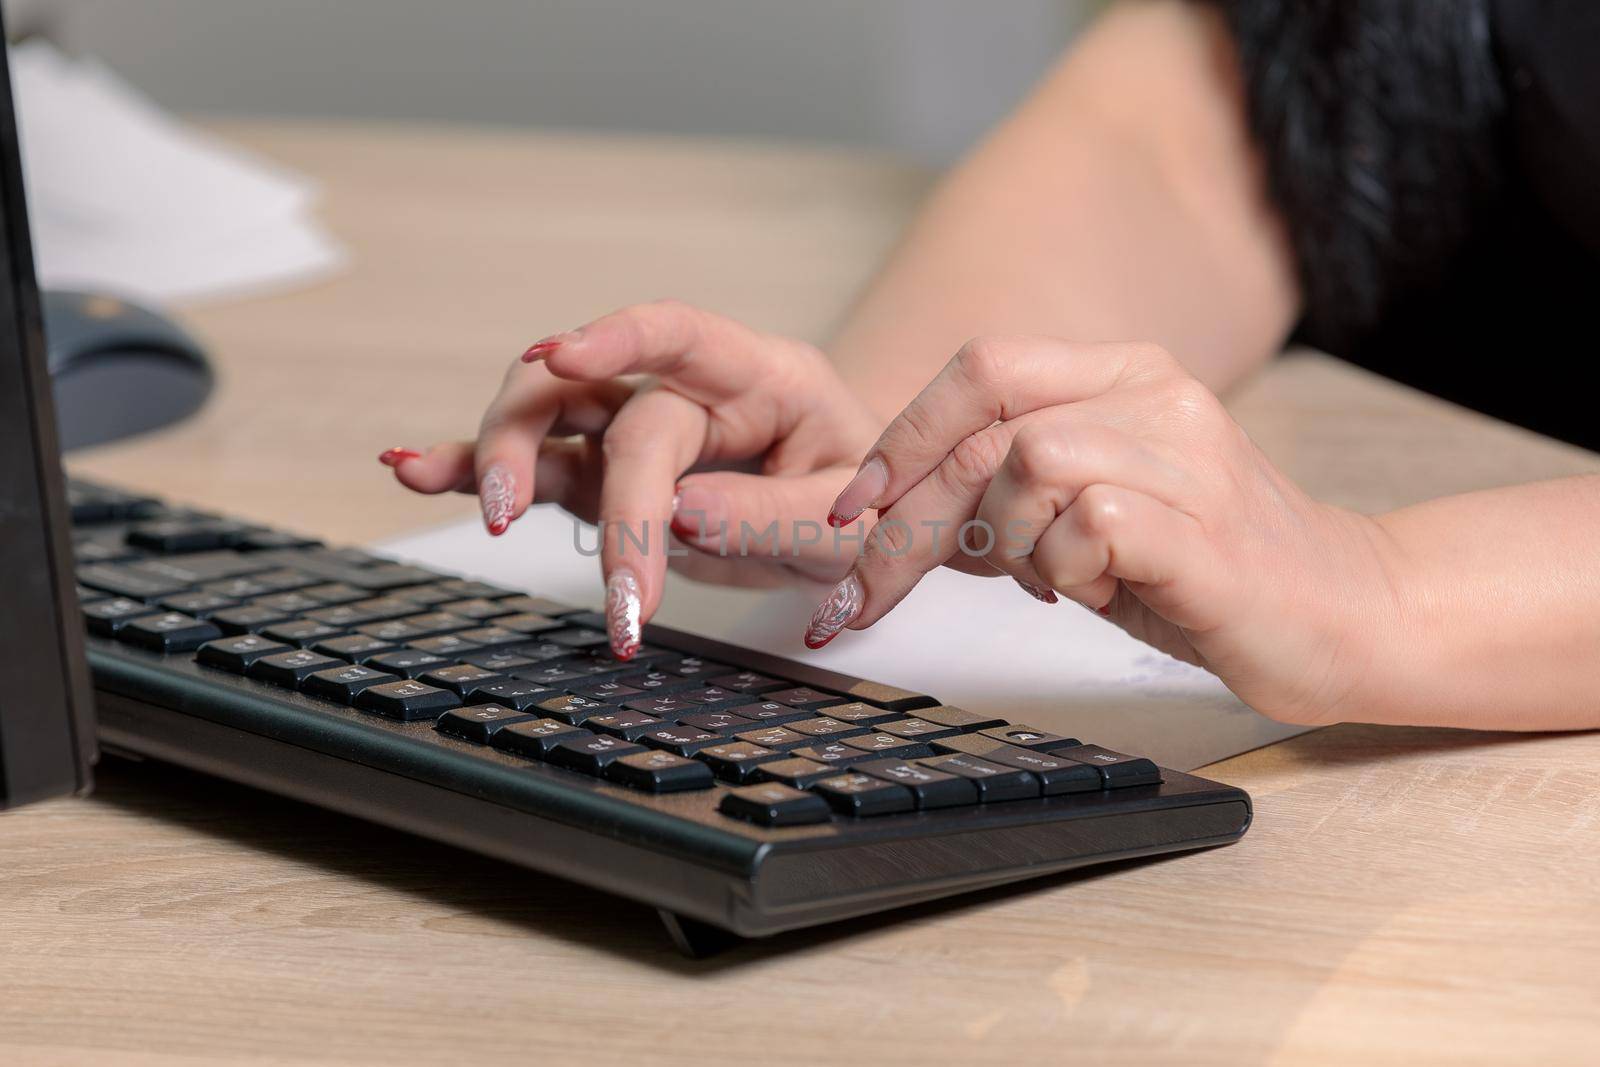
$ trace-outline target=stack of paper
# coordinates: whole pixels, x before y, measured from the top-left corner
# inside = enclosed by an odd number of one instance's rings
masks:
[[[223,145],[175,121],[94,60],[70,60],[43,42],[31,41],[13,49],[10,54],[38,272],[44,287],[107,291],[151,303],[189,302],[304,283],[327,275],[342,265],[343,253],[311,217],[316,190],[307,180]]]

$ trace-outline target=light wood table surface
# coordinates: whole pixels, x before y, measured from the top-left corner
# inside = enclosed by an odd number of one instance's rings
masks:
[[[103,763],[97,794],[0,815],[0,1063],[152,1062],[547,1063],[869,1062],[1461,1063],[1594,1063],[1600,1055],[1600,735],[1523,737],[1340,726],[1225,762],[1206,772],[1254,794],[1257,823],[1240,845],[750,944],[705,962],[678,958],[648,908],[319,810],[152,764]],[[304,291],[199,309],[185,317],[212,348],[223,376],[203,415],[173,431],[74,457],[74,471],[353,542],[471,513],[466,499],[403,496],[372,460],[380,448],[468,433],[502,370],[529,340],[621,303],[673,294],[797,335],[822,338],[926,188],[926,176],[893,162],[790,147],[353,127],[229,124],[223,133],[325,181],[325,219],[354,254],[350,272]],[[1323,497],[1374,510],[1444,492],[1600,469],[1599,460],[1427,400],[1316,356],[1285,358],[1233,400],[1236,412],[1272,455]]]

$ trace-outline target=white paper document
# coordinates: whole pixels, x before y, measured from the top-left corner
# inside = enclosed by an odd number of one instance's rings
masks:
[[[96,61],[67,58],[42,41],[31,41],[12,49],[10,55],[38,275],[44,287],[108,292],[143,302],[164,304],[254,293],[317,280],[342,266],[345,254],[312,217],[316,188],[304,178],[225,145],[171,118]]]
[[[1152,650],[1073,602],[1047,605],[1034,600],[1008,580],[979,578],[942,569],[931,574],[894,612],[865,633],[846,632],[824,650],[810,651],[800,641],[806,623],[826,589],[738,590],[698,584],[672,573],[656,623],[936,696],[940,700],[1153,759],[1184,771],[1306,731],[1270,721],[1247,708],[1211,675]],[[501,538],[492,538],[473,520],[383,542],[377,549],[413,561],[584,606],[598,607],[602,595],[597,558],[580,554],[577,544],[593,551],[597,533],[551,505],[534,508]]]

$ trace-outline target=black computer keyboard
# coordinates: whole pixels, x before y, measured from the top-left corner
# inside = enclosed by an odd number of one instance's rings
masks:
[[[652,626],[633,660],[615,660],[594,611],[110,489],[78,483],[70,487],[78,582],[105,732],[121,747],[177,760],[552,869],[744,933],[761,933],[1105,859],[1225,843],[1245,832],[1250,804],[1243,792],[1157,767],[1152,761],[889,686],[840,675]],[[739,876],[717,889],[666,890],[619,855],[596,863],[486,845],[481,826],[454,833],[400,807],[418,802],[396,796],[385,806],[332,795],[314,772],[255,771],[244,757],[208,759],[207,745],[225,749],[221,734],[176,730],[173,713],[280,742],[263,764],[311,750],[583,830]],[[794,869],[776,898],[759,899],[785,869],[772,846],[815,861]],[[820,859],[835,846],[856,857],[851,871]]]

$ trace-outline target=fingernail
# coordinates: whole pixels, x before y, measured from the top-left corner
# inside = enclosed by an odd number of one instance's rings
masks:
[[[549,354],[564,345],[570,343],[578,338],[578,331],[565,331],[542,339],[527,348],[521,358],[523,362],[533,362]]]
[[[399,463],[406,460],[420,458],[422,453],[414,450],[402,447],[393,447],[380,454],[378,458],[379,462],[392,468],[397,467]]]
[[[1110,611],[1110,605],[1109,603],[1099,608],[1095,609],[1097,614],[1103,617],[1109,617]]]
[[[1021,588],[1032,597],[1046,604],[1058,604],[1058,597],[1054,590],[1044,588],[1018,579],[1014,579]]]
[[[837,528],[855,520],[861,513],[874,504],[887,488],[888,474],[886,465],[881,457],[874,456],[866,462],[838,496],[831,509],[827,520],[830,526]]]
[[[514,512],[516,495],[514,478],[504,466],[495,464],[486,471],[479,484],[479,493],[485,525],[492,536],[500,536],[509,526]]]
[[[614,656],[619,660],[628,661],[637,654],[642,644],[642,598],[636,574],[626,568],[618,568],[608,578],[606,588],[606,619],[609,638]]]
[[[864,604],[864,589],[853,571],[837,584],[828,597],[815,611],[808,625],[804,638],[807,648],[819,649],[827,644],[860,615]]]
[[[727,502],[724,494],[714,490],[693,485],[681,485],[673,502],[672,529],[681,537],[698,541],[707,540],[722,528],[727,519]]]

